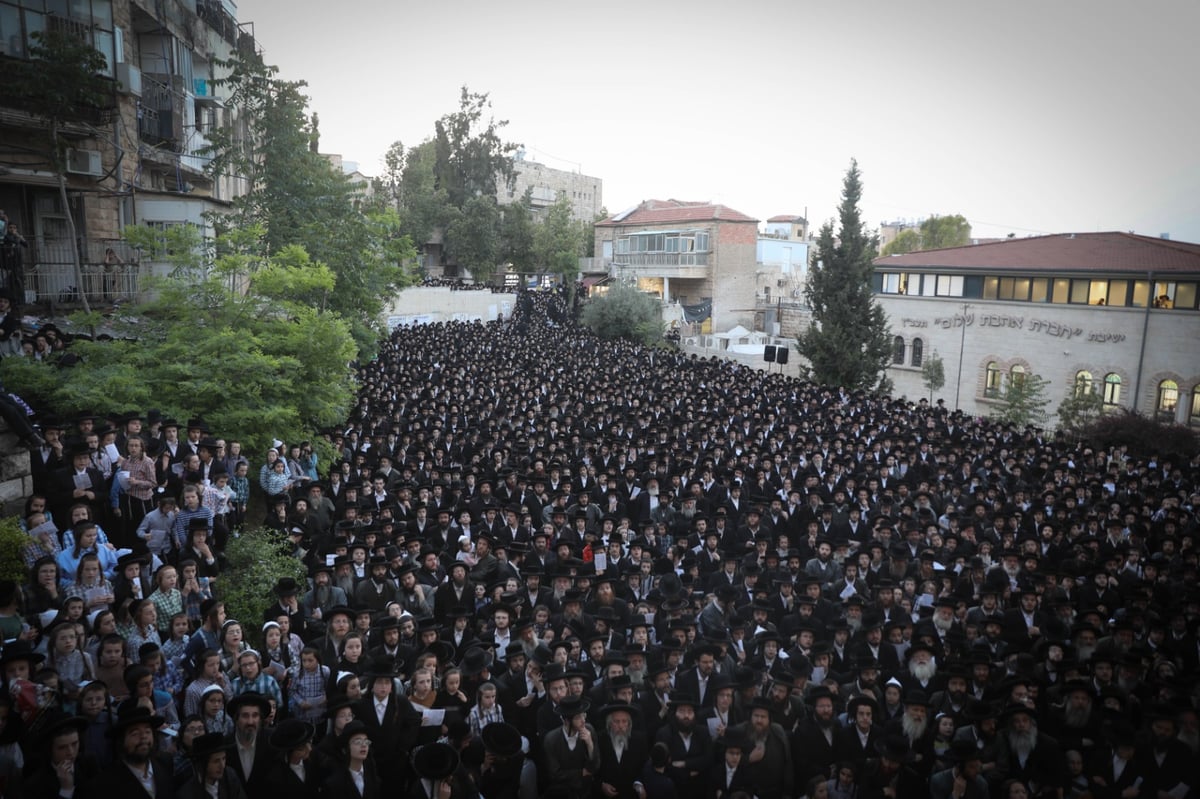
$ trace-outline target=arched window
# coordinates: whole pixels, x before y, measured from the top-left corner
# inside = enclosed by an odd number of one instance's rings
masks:
[[[1157,397],[1156,413],[1161,420],[1169,422],[1174,420],[1179,397],[1178,384],[1172,380],[1165,380],[1159,383]]]
[[[904,364],[905,350],[905,344],[902,336],[896,336],[893,340],[892,360],[893,364],[900,365]]]
[[[1120,376],[1115,373],[1108,373],[1104,379],[1104,406],[1109,407],[1116,407],[1120,405],[1122,380]]]
[[[986,367],[985,384],[985,396],[990,397],[995,397],[999,396],[1001,387],[1001,374],[999,365],[996,361],[988,362]]]
[[[923,354],[923,341],[919,338],[914,338],[912,345],[911,364],[914,367],[918,367],[922,366]]]
[[[1018,364],[1011,367],[1009,378],[1011,388],[1018,388],[1023,386],[1026,378],[1026,370],[1022,365]]]
[[[1200,427],[1200,384],[1192,389],[1189,415],[1189,424],[1194,427]]]
[[[1077,397],[1082,397],[1091,393],[1093,389],[1093,376],[1088,370],[1081,370],[1076,373],[1074,383],[1074,395]]]

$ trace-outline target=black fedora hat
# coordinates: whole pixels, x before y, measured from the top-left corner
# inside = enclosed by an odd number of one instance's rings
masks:
[[[148,724],[154,729],[161,727],[165,721],[163,717],[156,714],[148,708],[138,705],[135,700],[126,700],[118,704],[115,715],[108,732],[111,737],[116,738],[124,734],[129,728],[141,724]]]
[[[40,726],[35,739],[35,745],[39,747],[49,742],[57,735],[63,732],[74,730],[82,736],[90,723],[87,719],[61,712],[48,714]]]
[[[412,754],[412,767],[420,778],[432,780],[441,780],[450,777],[458,768],[460,760],[458,751],[448,744],[438,742],[418,747]]]
[[[464,677],[475,677],[491,666],[494,659],[494,654],[481,646],[472,646],[464,653],[459,667]]]
[[[205,761],[211,755],[230,750],[236,745],[220,733],[207,733],[193,738],[190,752],[192,759]]]
[[[898,763],[906,763],[912,761],[914,756],[907,740],[902,734],[889,734],[878,739],[875,743],[876,752],[883,757]]]
[[[560,718],[567,719],[581,714],[585,714],[590,708],[590,701],[585,697],[569,697],[561,702],[555,709]]]
[[[301,747],[312,740],[315,734],[315,727],[311,724],[302,720],[293,718],[284,720],[277,725],[270,735],[269,740],[270,746],[278,750],[287,752]]]
[[[236,718],[240,710],[244,706],[254,706],[258,708],[264,720],[270,713],[270,703],[267,696],[258,692],[249,691],[237,695],[228,702],[226,709],[227,714],[232,718]]]
[[[24,640],[18,640],[4,645],[0,657],[0,673],[8,664],[23,660],[29,662],[30,668],[45,661],[45,656],[35,651],[31,643]]]
[[[516,756],[522,749],[522,736],[517,728],[507,722],[492,722],[483,727],[480,736],[486,751],[496,757],[507,758]]]

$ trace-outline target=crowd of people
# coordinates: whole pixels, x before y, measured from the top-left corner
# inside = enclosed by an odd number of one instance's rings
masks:
[[[1200,599],[1196,581],[1200,462],[1164,452],[1141,458],[966,416],[943,406],[823,387],[717,360],[599,340],[570,323],[563,295],[523,293],[512,320],[399,327],[359,372],[360,398],[343,427],[327,432],[333,462],[318,461],[322,446],[274,444],[261,463],[203,423],[132,412],[113,418],[42,419],[31,452],[36,491],[24,508],[26,585],[1,584],[0,794],[15,796],[139,795],[264,799],[282,788],[299,796],[374,799],[386,792],[427,799],[754,797],[765,799],[1196,797]],[[280,579],[262,618],[228,619],[221,598],[226,538],[236,529],[253,536],[274,528],[309,580]],[[255,492],[265,496],[266,518],[247,517]]]

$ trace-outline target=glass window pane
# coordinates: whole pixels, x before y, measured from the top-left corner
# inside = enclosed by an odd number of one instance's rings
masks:
[[[995,277],[987,277],[984,279],[983,298],[986,299],[997,299],[999,292],[999,278]]]
[[[1027,301],[1029,297],[1031,280],[1028,278],[1016,278],[1014,282],[1013,299],[1020,301]]]
[[[1054,304],[1066,304],[1069,300],[1070,284],[1070,280],[1066,279],[1054,279],[1052,301]]]
[[[1121,390],[1121,377],[1113,372],[1105,376],[1104,401],[1105,406],[1116,406],[1120,404]]]
[[[91,23],[91,17],[90,0],[69,0],[69,8],[68,13],[71,18],[83,22]]]
[[[1136,307],[1147,307],[1150,297],[1150,287],[1148,281],[1135,281],[1133,292],[1133,300],[1132,305]]]
[[[1089,297],[1090,285],[1091,281],[1086,279],[1076,279],[1071,282],[1071,289],[1070,302],[1074,304],[1087,304]]]
[[[934,275],[923,275],[921,294],[923,296],[934,296],[936,285]]]
[[[919,367],[922,365],[923,357],[923,341],[919,338],[914,338],[912,346],[911,365],[915,367]]]
[[[1179,283],[1176,288],[1175,303],[1175,308],[1189,309],[1196,308],[1197,284],[1193,283]]]
[[[1000,278],[998,299],[1002,300],[1012,300],[1013,297],[1015,278]]]
[[[18,57],[24,56],[24,44],[21,27],[20,10],[10,6],[0,6],[0,54]]]
[[[1093,305],[1104,305],[1108,304],[1108,281],[1102,280],[1092,280],[1090,286],[1088,304]]]
[[[1175,296],[1175,284],[1170,282],[1160,282],[1155,284],[1154,296],[1155,307],[1166,308],[1173,308]]]
[[[1189,416],[1189,423],[1193,426],[1200,426],[1200,386],[1196,386],[1192,392]]]
[[[107,30],[111,30],[113,26],[111,0],[92,0],[92,8],[93,22],[99,27]]]
[[[106,68],[102,73],[111,77],[114,73],[114,35],[110,32],[97,29],[94,33],[94,47],[105,57]]]
[[[45,18],[43,14],[27,10],[25,13],[25,26],[26,48],[37,44],[33,38],[33,34],[44,32],[45,28]]]
[[[46,9],[47,13],[55,14],[64,17],[68,15],[68,0],[46,0]]]
[[[1129,282],[1126,280],[1110,280],[1107,303],[1110,306],[1124,307],[1127,303]]]
[[[1042,278],[1032,280],[1031,295],[1031,302],[1043,303],[1047,300],[1049,288],[1049,283],[1048,279]]]

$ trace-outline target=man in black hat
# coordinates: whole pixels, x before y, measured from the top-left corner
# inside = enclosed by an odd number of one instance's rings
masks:
[[[870,693],[862,693],[848,700],[846,711],[848,726],[842,729],[836,737],[835,749],[839,760],[846,760],[857,764],[861,764],[874,755],[875,743],[883,737],[883,731],[874,723],[878,706],[877,702]]]
[[[794,759],[795,771],[794,785],[806,785],[810,779],[818,775],[827,775],[836,758],[835,737],[839,728],[836,716],[835,696],[827,686],[817,684],[809,691],[806,701],[812,711],[799,722],[793,735],[792,748],[797,755]]]
[[[290,718],[282,721],[272,731],[269,738],[269,745],[283,756],[276,761],[271,781],[283,795],[293,799],[319,799],[321,784],[321,778],[317,764],[311,757],[314,749],[312,744],[315,732],[314,725],[300,719]]]
[[[240,779],[248,799],[267,799],[274,790],[270,782],[273,756],[267,741],[266,729],[271,710],[270,703],[265,695],[253,691],[237,695],[227,703],[226,712],[234,721],[234,731],[227,741],[231,747],[230,766]]]
[[[980,751],[968,741],[957,740],[952,743],[949,754],[952,767],[935,773],[930,777],[929,788],[930,799],[989,799],[989,787],[987,781],[982,774],[982,763]]]
[[[163,718],[131,699],[119,704],[110,732],[114,745],[115,755],[113,763],[105,768],[95,782],[96,796],[121,797],[128,799],[173,799],[175,792],[172,764],[165,758],[157,754],[155,734],[164,722]]]
[[[659,728],[656,734],[656,742],[666,744],[669,752],[669,766],[666,773],[674,783],[678,794],[683,797],[703,795],[706,777],[711,761],[713,743],[708,733],[707,725],[697,722],[698,703],[691,697],[677,692],[670,697],[667,722]]]
[[[635,797],[633,785],[640,775],[648,756],[648,745],[645,733],[635,727],[641,713],[636,706],[620,702],[613,702],[599,709],[598,720],[601,730],[598,736],[599,740],[600,763],[596,776],[602,795],[606,797]]]
[[[76,440],[68,443],[66,450],[68,465],[54,472],[50,481],[49,492],[52,513],[56,519],[70,520],[69,506],[82,502],[92,508],[92,519],[102,519],[107,498],[104,475],[92,464],[90,451],[85,441]]]
[[[272,590],[277,600],[263,612],[263,621],[275,621],[281,616],[286,616],[289,621],[289,631],[306,640],[308,636],[307,621],[299,600],[300,586],[294,577],[284,577],[278,579]]]
[[[398,597],[395,586],[388,578],[389,563],[384,555],[371,555],[368,564],[368,577],[357,584],[354,594],[354,607],[359,608],[366,608],[375,613],[381,613],[390,602],[397,601]],[[410,568],[415,572],[416,566],[404,567]]]
[[[749,720],[731,728],[733,735],[744,740],[747,748],[744,753],[756,795],[762,799],[781,799],[791,796],[793,791],[794,770],[792,766],[792,754],[789,739],[782,726],[771,721],[771,705],[765,698],[759,697],[750,705]]]
[[[354,708],[355,717],[364,724],[372,742],[374,758],[380,765],[382,779],[398,778],[403,772],[403,758],[415,745],[423,716],[406,697],[395,693],[394,688],[395,673],[393,663],[382,658],[372,660],[361,679],[364,695]]]
[[[228,764],[228,753],[233,746],[221,733],[210,733],[193,738],[189,753],[192,763],[192,776],[179,790],[179,799],[246,799],[246,794],[236,773]]]
[[[590,703],[584,698],[572,697],[559,703],[556,711],[561,724],[546,736],[542,746],[547,785],[545,796],[563,798],[588,796],[592,793],[593,779],[600,766],[600,751],[595,731],[585,718]]]
[[[996,766],[989,779],[1000,782],[1012,778],[1020,780],[1030,788],[1031,797],[1054,796],[1065,775],[1061,746],[1052,738],[1038,730],[1037,710],[1025,704],[1015,703],[1008,705],[1003,714],[1004,728],[1000,735]]]
[[[28,773],[20,787],[21,795],[28,797],[72,797],[77,791],[83,795],[92,788],[99,772],[95,756],[82,750],[82,735],[88,727],[88,721],[81,717],[64,714],[48,713],[35,739],[33,748],[40,752],[40,760],[29,763],[37,769]],[[13,724],[14,720],[9,718],[8,723]]]

